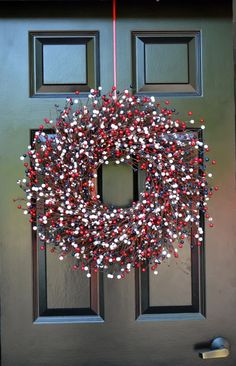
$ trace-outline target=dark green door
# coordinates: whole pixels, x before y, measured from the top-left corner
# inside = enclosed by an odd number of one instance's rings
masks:
[[[39,250],[37,238],[32,237],[28,218],[20,214],[13,199],[22,195],[15,182],[24,174],[19,157],[30,142],[31,131],[38,128],[43,118],[53,116],[55,104],[63,105],[63,98],[77,89],[85,96],[90,88],[102,85],[105,92],[113,85],[111,2],[79,2],[54,2],[1,4],[0,94],[1,102],[0,126],[1,176],[1,254],[2,366],[83,366],[120,365],[141,366],[185,366],[202,364],[232,366],[236,363],[235,306],[236,301],[235,244],[234,124],[232,35],[231,4],[227,2],[217,5],[212,2],[191,2],[191,7],[183,3],[173,4],[168,1],[118,2],[117,40],[118,44],[118,90],[126,89],[132,84],[134,93],[152,95],[169,100],[181,112],[192,111],[197,119],[205,118],[207,127],[206,138],[211,148],[209,156],[217,160],[213,182],[221,187],[210,206],[215,221],[215,229],[206,228],[205,246],[201,249],[185,247],[178,260],[170,259],[160,266],[158,275],[132,273],[123,280],[110,280],[98,275],[88,279],[81,272],[72,270],[70,261],[60,264],[56,256]],[[105,200],[123,205],[134,198],[133,176],[129,169],[112,167],[103,171],[103,195]],[[231,344],[230,357],[205,361],[199,358],[199,351],[209,346],[209,341],[218,336],[226,337]],[[143,177],[139,177],[139,186]]]

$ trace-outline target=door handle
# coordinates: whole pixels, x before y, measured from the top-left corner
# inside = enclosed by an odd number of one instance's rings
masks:
[[[222,337],[216,337],[212,342],[210,346],[210,350],[209,351],[201,352],[199,354],[200,357],[204,359],[220,358],[224,358],[229,356],[230,352],[230,346],[229,341]]]

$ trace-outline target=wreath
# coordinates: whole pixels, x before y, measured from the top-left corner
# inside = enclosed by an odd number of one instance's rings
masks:
[[[209,226],[213,226],[212,219],[208,213],[207,201],[218,187],[211,187],[207,181],[213,174],[206,172],[206,165],[210,159],[204,156],[204,152],[208,152],[208,147],[202,140],[201,131],[205,128],[204,121],[200,119],[200,127],[194,129],[192,112],[188,112],[188,122],[181,120],[167,100],[162,104],[153,97],[131,95],[126,89],[123,93],[116,92],[115,87],[108,95],[101,95],[101,88],[91,91],[86,104],[82,103],[77,91],[75,98],[68,98],[62,111],[56,105],[57,117],[55,122],[46,118],[35,134],[33,142],[28,151],[21,158],[24,162],[26,178],[17,182],[26,193],[26,206],[18,206],[25,214],[29,214],[33,229],[38,231],[38,237],[42,243],[40,247],[43,251],[47,245],[51,245],[51,252],[57,252],[60,260],[70,255],[74,257],[73,269],[79,268],[87,272],[87,277],[101,269],[107,272],[108,278],[123,278],[131,269],[140,267],[144,273],[150,265],[155,274],[161,262],[172,255],[178,258],[178,250],[184,245],[187,238],[191,237],[195,245],[202,245],[204,235],[201,217],[205,216],[209,221]],[[145,171],[145,190],[139,194],[139,199],[126,208],[110,206],[103,203],[97,191],[97,174],[99,166],[112,163],[119,164],[128,164],[135,170],[139,169]]]

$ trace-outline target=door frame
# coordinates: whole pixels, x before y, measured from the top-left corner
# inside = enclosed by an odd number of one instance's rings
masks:
[[[236,0],[227,0],[231,2],[232,10],[232,21],[233,41],[232,46],[233,50],[234,72],[235,90],[235,94],[234,103],[236,106]],[[34,0],[28,0],[24,1],[20,0],[0,0],[1,7],[5,5],[3,4],[9,5],[10,2],[13,8],[17,2],[22,3],[20,4],[26,7],[34,3],[35,4]],[[1,351],[2,347],[2,339],[1,326],[0,329],[0,366],[2,363]],[[0,326],[1,324],[1,304],[2,294],[1,287],[0,289]],[[112,0],[88,0],[86,1],[95,2],[102,2],[100,1],[112,2]],[[139,3],[139,0],[126,0],[126,2],[133,3],[138,1]],[[219,3],[223,7],[225,4],[225,2],[220,0],[216,2]],[[62,4],[66,2],[69,3],[65,0],[62,0],[58,3]],[[71,0],[73,1],[78,2],[82,2],[85,0]],[[161,0],[146,0],[148,2],[159,1]],[[36,0],[36,2],[40,2],[43,1],[45,5],[45,0]],[[170,3],[173,1],[171,0],[165,0],[166,3]],[[183,4],[186,2],[184,0],[180,0],[181,4]],[[202,2],[206,2],[203,0],[198,0],[195,2]],[[208,0],[210,2],[209,3],[214,1]]]

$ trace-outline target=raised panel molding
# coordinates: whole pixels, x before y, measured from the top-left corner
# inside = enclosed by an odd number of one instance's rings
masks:
[[[192,223],[191,232],[191,237],[188,243],[183,245],[190,245],[190,267],[188,272],[190,285],[189,287],[190,299],[186,301],[186,297],[177,296],[181,299],[174,305],[175,295],[168,301],[166,298],[162,299],[161,304],[158,304],[158,297],[159,293],[154,296],[152,291],[158,291],[157,288],[153,288],[153,282],[158,281],[157,277],[153,280],[151,285],[150,277],[155,275],[149,271],[143,272],[139,269],[136,270],[135,275],[136,308],[136,320],[141,321],[151,321],[197,319],[204,319],[206,314],[205,274],[205,237],[201,248],[192,243],[194,243],[194,237],[196,233],[196,227]],[[202,131],[197,128],[192,128],[191,131],[195,134],[203,141]],[[204,215],[199,211],[201,227],[204,229],[205,225]],[[198,157],[204,156],[204,152],[202,148],[198,150]],[[170,265],[170,268],[172,272],[172,277],[175,276],[175,268]],[[159,273],[161,271],[163,266],[167,266],[169,263],[163,262],[160,267]],[[168,282],[164,283],[162,281],[161,286],[168,286]],[[180,287],[177,282],[176,291],[180,291]],[[183,261],[180,265],[183,271],[184,270]],[[181,250],[180,253],[180,258],[176,260],[181,261]],[[173,286],[170,287],[173,291]]]
[[[103,303],[103,282],[102,273],[92,273],[91,279],[88,279],[89,283],[89,292],[90,304],[88,307],[58,308],[60,307],[51,308],[48,306],[47,275],[47,258],[46,251],[39,250],[42,244],[38,239],[34,231],[32,235],[33,241],[33,262],[34,294],[34,314],[33,319],[35,324],[70,323],[93,323],[104,322]],[[51,253],[48,255],[56,255]],[[65,288],[63,292],[67,292]]]
[[[49,271],[48,264],[49,260],[49,256],[54,256],[57,254],[53,254],[46,250],[41,250],[40,247],[44,244],[39,239],[36,231],[32,230],[33,265],[33,319],[35,324],[70,323],[91,323],[104,322],[104,302],[103,279],[103,273],[96,272],[91,272],[91,278],[87,280],[85,273],[81,273],[85,277],[85,281],[89,282],[88,286],[84,286],[83,291],[79,294],[82,296],[87,291],[85,298],[85,301],[80,301],[80,305],[76,306],[73,298],[73,307],[62,307],[60,301],[58,305],[55,303],[60,296],[60,294],[69,295],[71,288],[70,281],[66,281],[70,287],[69,289],[63,287],[59,292],[57,288],[53,289],[54,293],[52,298],[48,292],[53,285],[48,286],[49,278],[48,273],[53,271]],[[31,144],[34,138],[36,130],[31,130]],[[46,133],[51,134],[55,133],[51,130],[45,130]],[[72,262],[67,262],[66,266],[72,266]],[[66,299],[65,303],[69,304],[69,299]],[[49,274],[52,280],[53,273]],[[57,274],[56,269],[54,275],[55,277]],[[73,291],[70,295],[73,296]]]
[[[162,306],[150,305],[150,276],[149,271],[143,272],[137,269],[135,275],[136,289],[136,320],[141,321],[152,321],[173,320],[196,319],[205,319],[205,284],[204,261],[204,249],[196,246],[191,248],[191,304],[187,305],[172,305]],[[168,264],[162,263],[163,267]]]
[[[174,96],[200,96],[202,92],[201,57],[201,36],[200,31],[139,31],[134,31],[132,34],[132,84],[136,94]]]
[[[99,31],[41,31],[37,32],[29,32],[29,57],[30,79],[30,97],[63,97],[73,95],[76,90],[80,90],[80,97],[86,97],[92,88],[97,88],[100,84],[100,70],[99,35]]]

